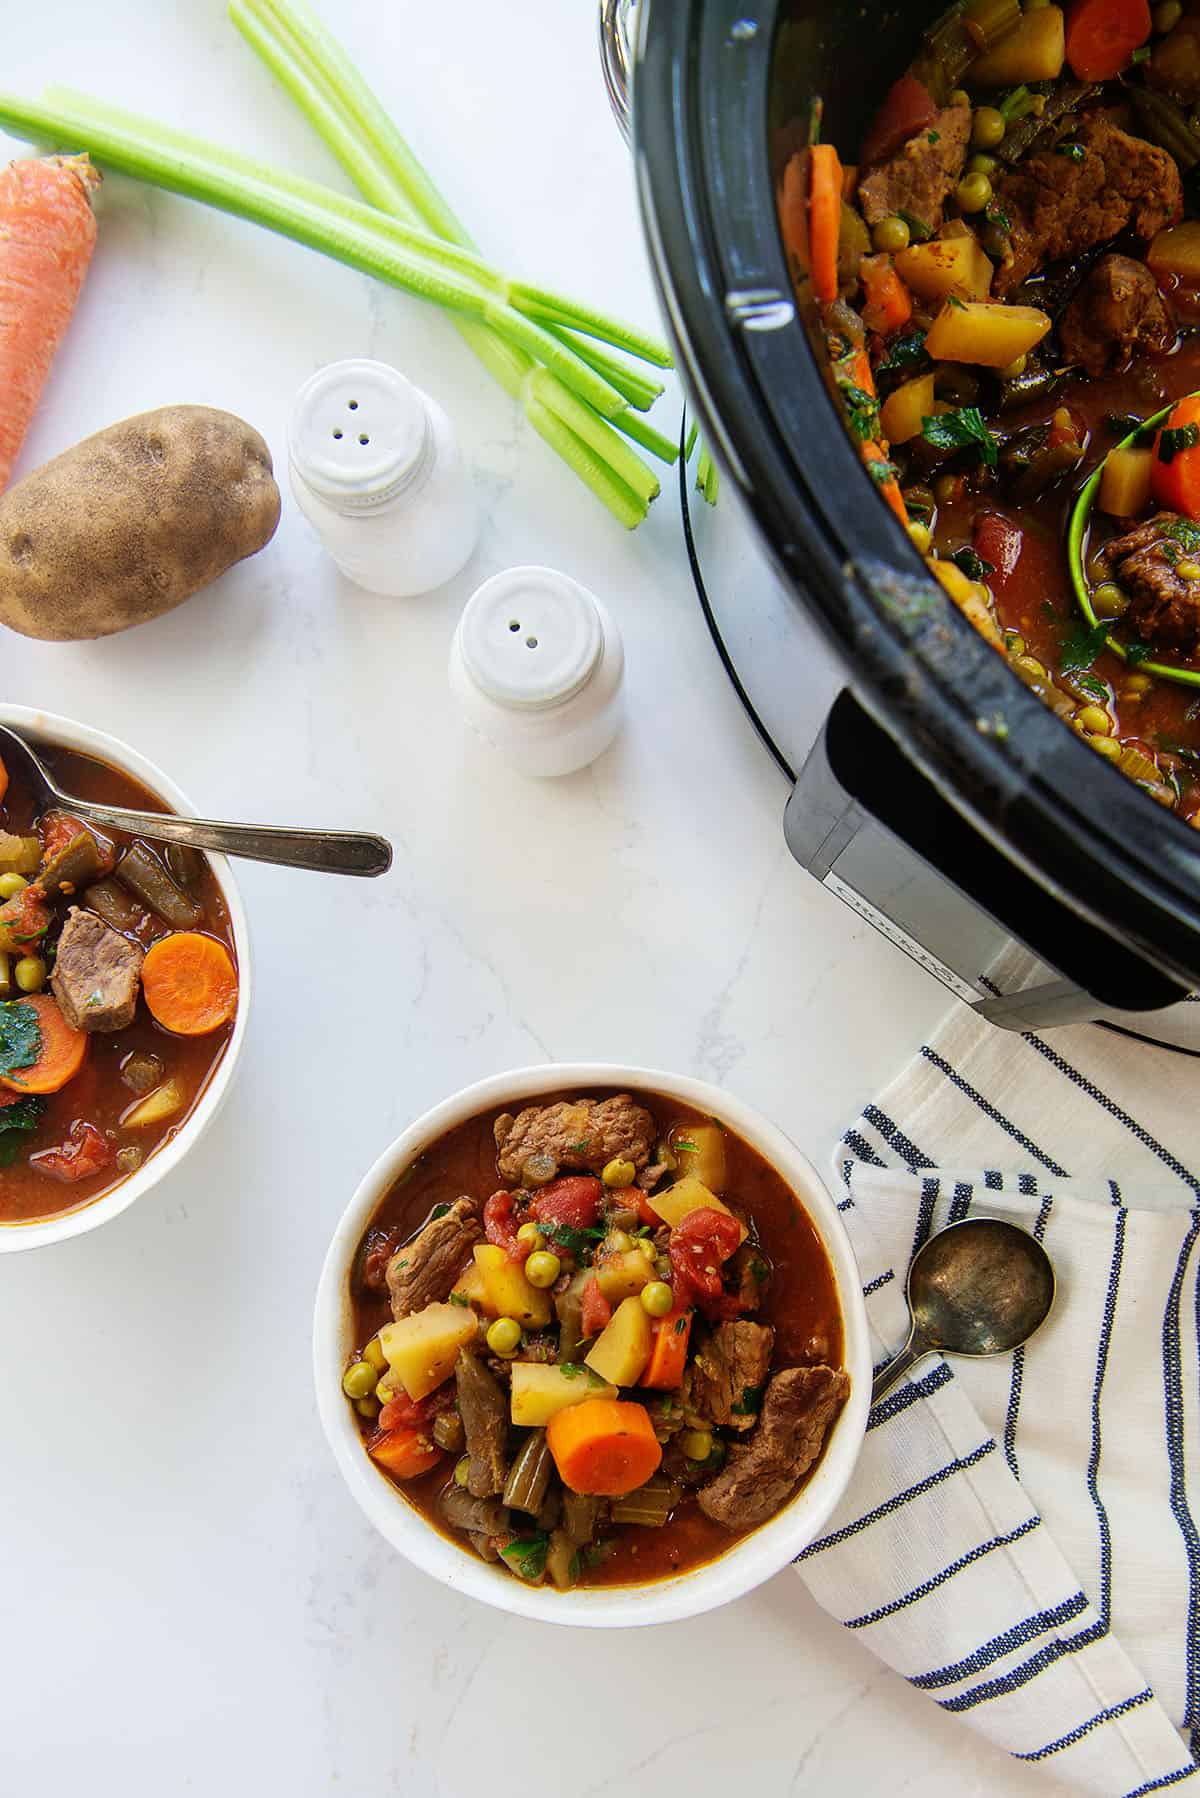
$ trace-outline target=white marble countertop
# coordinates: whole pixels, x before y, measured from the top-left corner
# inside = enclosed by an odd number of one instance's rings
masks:
[[[114,730],[166,767],[209,815],[380,829],[397,847],[392,876],[368,886],[247,866],[241,877],[256,943],[257,1000],[242,1071],[220,1123],[176,1176],[106,1229],[56,1249],[0,1261],[0,1590],[3,1594],[0,1786],[25,1798],[394,1791],[408,1798],[524,1798],[531,1791],[718,1794],[750,1773],[760,1794],[918,1791],[926,1798],[1047,1790],[909,1689],[819,1611],[790,1572],[726,1611],[669,1630],[570,1636],[470,1605],[408,1567],[373,1534],[341,1484],[318,1428],[308,1367],[311,1301],[327,1236],[363,1169],[409,1117],[464,1082],[530,1060],[609,1057],[703,1074],[757,1102],[825,1166],[836,1135],[945,1010],[944,993],[791,862],[780,831],[785,791],[727,686],[694,602],[670,490],[636,536],[625,535],[556,462],[439,316],[303,250],[197,206],[110,178],[96,262],[18,473],[118,417],[171,401],[223,404],[260,428],[280,461],[290,396],[314,367],[347,354],[383,357],[425,384],[456,417],[487,512],[479,554],[453,586],[415,603],[372,599],[339,579],[290,499],[269,549],[161,622],[96,644],[3,643],[4,695]],[[495,259],[650,323],[656,316],[625,152],[608,114],[595,54],[592,0],[463,0],[455,7],[345,0],[325,11]],[[616,611],[629,651],[629,725],[591,771],[553,784],[511,778],[462,731],[448,703],[444,665],[453,620],[475,582],[517,560],[556,563],[600,591]],[[6,22],[4,86],[32,95],[51,80],[83,87],[329,180],[333,165],[227,24],[220,1],[48,0]]]

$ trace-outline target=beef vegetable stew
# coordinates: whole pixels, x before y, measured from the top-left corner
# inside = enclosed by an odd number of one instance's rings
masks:
[[[74,1210],[100,1197],[142,1166],[185,1122],[226,1049],[236,1015],[238,986],[232,929],[217,882],[202,856],[95,830],[57,810],[37,814],[33,794],[0,763],[0,1225],[24,1223]],[[166,809],[158,798],[126,774],[78,752],[39,745],[44,760],[64,787],[82,797],[154,812]]]
[[[719,1123],[655,1093],[539,1099],[514,1114],[482,1114],[446,1133],[397,1181],[376,1209],[349,1274],[355,1348],[342,1374],[370,1458],[436,1529],[522,1580],[555,1588],[643,1583],[703,1565],[785,1506],[808,1476],[849,1393],[836,1291],[824,1245],[792,1190],[760,1154]]]
[[[1093,749],[1180,818],[1200,827],[1200,279],[1200,22],[1172,0],[1147,11],[1116,0],[1074,0],[1065,9],[1037,0],[963,0],[931,23],[856,144],[819,102],[772,137],[782,234],[800,299],[816,308],[833,390],[875,483],[948,593],[1017,674]],[[1104,465],[1083,555],[1091,618],[1076,604],[1064,528],[1086,477]]]

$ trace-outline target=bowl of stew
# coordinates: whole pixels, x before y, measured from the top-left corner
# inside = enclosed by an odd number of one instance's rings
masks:
[[[317,1291],[314,1372],[322,1422],[342,1475],[374,1527],[409,1560],[453,1589],[520,1615],[575,1626],[626,1626],[694,1616],[747,1592],[790,1562],[816,1535],[847,1484],[865,1429],[872,1373],[860,1279],[838,1211],[814,1169],[784,1133],[739,1099],[691,1078],[600,1063],[510,1071],[468,1088],[416,1120],[380,1157],[359,1186],[334,1235]]]
[[[121,832],[95,830],[61,810],[41,811],[18,769],[0,776],[0,1254],[44,1246],[92,1230],[127,1208],[174,1168],[213,1120],[225,1096],[242,1046],[249,990],[248,930],[241,901],[224,858],[177,851]],[[191,808],[169,778],[129,746],[93,728],[40,710],[4,705],[0,720],[34,745],[62,790],[83,798],[148,811],[187,813]]]

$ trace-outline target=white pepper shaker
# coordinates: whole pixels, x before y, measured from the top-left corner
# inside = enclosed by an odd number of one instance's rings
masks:
[[[481,528],[477,503],[450,421],[441,407],[389,365],[366,359],[348,359],[323,367],[301,387],[296,399],[288,431],[289,471],[294,496],[340,570],[363,589],[388,596],[409,597],[438,587],[458,573],[473,552]]]
[[[468,722],[515,770],[530,776],[555,776],[573,772],[593,761],[612,741],[620,724],[624,654],[619,631],[609,612],[589,590],[557,570],[533,565],[512,568],[489,579],[473,594],[462,614],[452,643],[449,672],[451,688]]]

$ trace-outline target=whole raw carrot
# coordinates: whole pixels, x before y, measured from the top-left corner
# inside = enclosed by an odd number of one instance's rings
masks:
[[[0,392],[5,398],[0,410],[0,489],[6,486],[29,424],[37,406],[55,354],[69,323],[92,256],[97,229],[90,196],[102,178],[85,154],[13,161],[0,172]]]

